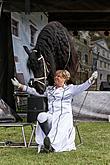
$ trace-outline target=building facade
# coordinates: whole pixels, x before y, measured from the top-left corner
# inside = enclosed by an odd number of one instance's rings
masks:
[[[90,89],[91,90],[100,90],[100,86],[102,82],[108,82],[110,85],[110,50],[106,41],[103,36],[101,39],[97,39],[93,41],[92,42],[92,38],[89,32],[87,31],[78,31],[77,35],[75,37],[72,33],[74,33],[71,31],[71,35],[73,35],[73,38],[75,43],[75,47],[78,54],[79,60],[79,67],[77,73],[77,83],[81,83],[88,79],[91,75],[93,72],[93,71],[97,70],[99,74],[98,78],[96,82]]]
[[[33,77],[33,74],[29,72],[28,68],[27,67],[27,62],[28,56],[23,47],[24,45],[31,49],[35,46],[37,39],[37,37],[42,28],[48,23],[48,20],[47,15],[41,12],[34,12],[26,15],[24,12],[12,12],[11,15],[11,27],[12,33],[13,47],[15,63],[15,71],[16,75],[15,75],[18,79],[22,83],[28,84],[29,80]]]
[[[74,35],[73,33],[73,37],[75,45],[76,50],[78,55],[79,61],[79,65],[77,73],[77,83],[81,83],[88,79],[89,75],[90,76],[92,72],[92,61],[93,63],[92,59],[93,61],[92,52],[90,50],[90,36],[88,35],[88,31],[79,31],[77,35],[78,36],[74,36]],[[71,34],[72,36],[72,31]]]
[[[96,67],[98,71],[99,74],[97,82],[97,90],[101,89],[100,88],[101,81],[102,82],[109,82],[110,84],[110,51],[108,47],[107,42],[103,39],[98,40],[94,41],[94,46],[92,50],[93,54],[93,67]]]

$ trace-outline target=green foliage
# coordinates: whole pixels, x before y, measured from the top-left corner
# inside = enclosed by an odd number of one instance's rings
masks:
[[[42,153],[38,154],[36,148],[0,148],[0,164],[3,165],[110,165],[110,123],[106,122],[82,122],[78,124],[78,128],[81,136],[82,138],[83,144],[78,147],[76,151],[58,153],[54,153],[46,154]],[[9,128],[3,129],[5,128],[0,128],[1,130],[0,139],[6,139],[7,137],[10,138],[14,137],[16,141],[17,140],[18,140],[21,133],[21,131],[18,127],[18,130],[17,130],[13,128]],[[26,127],[25,129],[27,142],[28,141],[31,133],[31,129],[30,127]],[[76,139],[77,143],[79,143],[78,136],[76,133]]]

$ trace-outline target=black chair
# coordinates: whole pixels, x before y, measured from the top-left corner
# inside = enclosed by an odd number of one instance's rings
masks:
[[[40,112],[46,112],[48,110],[47,105],[47,98],[46,97],[36,96],[31,95],[31,96],[28,97],[28,99],[27,103],[28,101],[27,105],[28,103],[27,108],[27,122],[32,122],[33,123],[37,121],[37,117]]]

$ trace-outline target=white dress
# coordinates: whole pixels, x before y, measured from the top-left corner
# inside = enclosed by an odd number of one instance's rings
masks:
[[[71,103],[74,96],[82,92],[90,87],[91,85],[88,80],[84,83],[79,85],[74,85],[72,84],[68,85],[64,85],[64,87],[61,87],[57,88],[52,86],[48,86],[46,90],[42,96],[46,96],[48,99],[48,112],[44,112],[40,113],[39,118],[39,119],[42,122],[46,121],[48,118],[48,121],[50,125],[51,128],[49,133],[48,136],[50,139],[52,147],[55,149],[55,152],[69,151],[74,150],[76,149],[75,144],[75,129],[73,125],[73,121],[72,108]],[[36,128],[36,137],[35,139],[37,144],[42,145],[43,145],[43,141],[45,137],[45,136],[42,130],[38,124]],[[29,93],[37,96],[41,96],[42,95],[38,94],[34,88],[32,88],[24,86],[24,91],[28,90],[26,91]]]

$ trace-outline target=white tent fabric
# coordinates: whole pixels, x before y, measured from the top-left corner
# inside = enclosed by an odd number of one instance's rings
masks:
[[[72,101],[73,112],[74,116],[79,117],[88,118],[88,119],[92,118],[101,119],[108,119],[110,114],[110,92],[108,91],[85,91],[79,95],[75,96],[73,102]],[[86,95],[87,93],[87,97]],[[85,99],[85,101],[83,100]],[[83,102],[84,101],[84,104]]]

